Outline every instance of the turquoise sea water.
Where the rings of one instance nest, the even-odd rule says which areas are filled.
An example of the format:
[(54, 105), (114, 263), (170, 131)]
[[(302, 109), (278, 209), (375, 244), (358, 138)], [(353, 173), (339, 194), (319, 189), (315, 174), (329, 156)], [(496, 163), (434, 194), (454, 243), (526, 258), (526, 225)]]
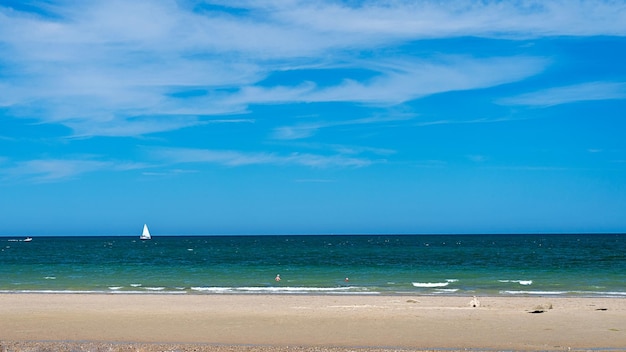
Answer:
[[(155, 294), (293, 293), (306, 294), (406, 294), (429, 295), (549, 295), (626, 297), (626, 234), (577, 235), (443, 235), (267, 236), (232, 236), (154, 237), (149, 241), (141, 241), (137, 237), (35, 237), (32, 242), (24, 242), (22, 238), (0, 238), (0, 292), (89, 292)], [(278, 273), (282, 280), (274, 281)]]

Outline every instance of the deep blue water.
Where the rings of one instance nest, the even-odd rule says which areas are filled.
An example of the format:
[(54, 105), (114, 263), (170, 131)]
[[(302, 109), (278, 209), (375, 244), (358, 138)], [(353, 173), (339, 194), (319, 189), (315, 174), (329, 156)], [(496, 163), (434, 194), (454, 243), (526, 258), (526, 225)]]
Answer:
[[(0, 292), (75, 292), (208, 294), (233, 293), (398, 294), (445, 295), (569, 295), (626, 297), (626, 234), (574, 234), (570, 235), (449, 235), (263, 236), (232, 236), (154, 237), (149, 241), (141, 241), (136, 237), (37, 237), (31, 242), (23, 242), (21, 238), (0, 238)], [(278, 273), (282, 277), (280, 282), (273, 280)]]

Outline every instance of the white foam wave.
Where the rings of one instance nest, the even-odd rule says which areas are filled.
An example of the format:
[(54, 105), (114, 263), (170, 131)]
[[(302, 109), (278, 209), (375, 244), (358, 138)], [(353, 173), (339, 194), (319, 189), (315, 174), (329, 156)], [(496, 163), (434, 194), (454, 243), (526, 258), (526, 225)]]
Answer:
[(616, 291), (611, 291), (607, 292), (590, 292), (594, 294), (613, 296), (626, 296), (626, 292)]
[(137, 284), (130, 284), (131, 287), (140, 287), (143, 285), (141, 284), (135, 283)]
[(206, 292), (215, 293), (234, 293), (233, 288), (229, 287), (191, 287), (191, 290), (194, 291)]
[(413, 282), (412, 284), (414, 287), (429, 288), (445, 287), (449, 285), (450, 282), (432, 283), (425, 283)]
[(501, 294), (520, 295), (518, 294), (537, 295), (561, 295), (569, 293), (566, 291), (510, 291), (506, 290), (508, 291), (500, 291)]
[(123, 288), (122, 286), (113, 286), (111, 287), (107, 287), (111, 290), (119, 290)]
[(184, 291), (171, 291), (167, 290), (169, 291), (152, 291), (148, 292), (144, 291), (111, 291), (107, 293), (114, 294), (128, 294), (147, 295), (152, 295), (156, 294), (161, 295), (182, 294), (186, 294), (188, 292)]
[(45, 277), (44, 278), (44, 279), (49, 280), (54, 280), (57, 278), (54, 276), (47, 276)]
[(533, 281), (531, 280), (498, 280), (499, 282), (506, 283), (517, 283), (521, 285), (532, 285)]
[(147, 290), (154, 291), (161, 291), (165, 289), (165, 287), (146, 287), (143, 289)]
[(351, 290), (353, 288), (351, 287), (324, 288), (322, 287), (240, 287), (236, 290), (243, 291), (252, 291), (275, 292), (330, 292)]
[(112, 290), (0, 290), (0, 293), (5, 294), (18, 294), (22, 293), (27, 294), (143, 294), (147, 295), (156, 294), (186, 294), (186, 291), (152, 291), (148, 292), (144, 291), (134, 291)]
[(600, 296), (609, 297), (622, 296), (626, 296), (626, 292), (622, 291), (573, 291), (567, 293), (571, 293), (586, 296)]
[(105, 292), (107, 291), (92, 291), (70, 290), (0, 290), (0, 293), (34, 293), (57, 294), (79, 294), (77, 293), (84, 294), (82, 293), (89, 294), (100, 294)]
[(362, 288), (351, 286), (347, 287), (335, 287), (331, 288), (323, 287), (191, 287), (192, 291), (206, 292), (211, 293), (306, 293), (362, 293), (358, 291), (363, 289)]
[(437, 289), (434, 291), (441, 293), (454, 293), (460, 290), (458, 289)]

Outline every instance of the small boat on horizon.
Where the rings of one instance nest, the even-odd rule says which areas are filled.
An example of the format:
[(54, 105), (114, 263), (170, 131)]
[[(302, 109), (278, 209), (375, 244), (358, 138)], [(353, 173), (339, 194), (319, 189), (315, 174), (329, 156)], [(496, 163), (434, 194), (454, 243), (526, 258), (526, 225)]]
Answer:
[(141, 235), (140, 236), (140, 240), (150, 240), (151, 238), (151, 236), (146, 223), (145, 225), (144, 223), (143, 231)]
[(31, 242), (32, 241), (32, 237), (27, 237), (22, 241), (27, 242)]

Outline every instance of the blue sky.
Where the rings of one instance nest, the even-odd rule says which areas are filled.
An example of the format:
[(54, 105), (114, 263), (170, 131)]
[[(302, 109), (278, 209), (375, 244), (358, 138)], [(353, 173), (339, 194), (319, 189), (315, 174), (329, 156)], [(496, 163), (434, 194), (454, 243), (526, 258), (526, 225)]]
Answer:
[(535, 1), (212, 1), (32, 0), (0, 3), (0, 235), (82, 235), (139, 234), (145, 222), (155, 234), (460, 233), (625, 232), (626, 222), (626, 1)]

